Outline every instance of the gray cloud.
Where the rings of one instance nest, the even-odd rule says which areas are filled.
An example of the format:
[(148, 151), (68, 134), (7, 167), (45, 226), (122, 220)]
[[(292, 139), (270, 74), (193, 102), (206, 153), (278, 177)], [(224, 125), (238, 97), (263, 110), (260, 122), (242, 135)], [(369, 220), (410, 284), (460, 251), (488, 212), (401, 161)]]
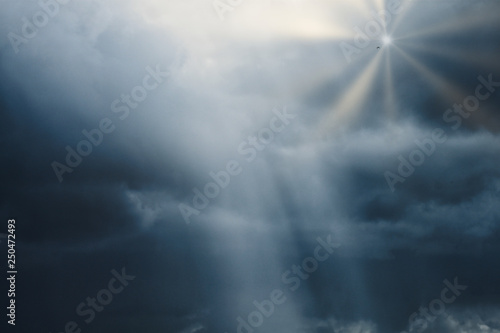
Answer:
[[(19, 266), (19, 325), (24, 330), (62, 331), (66, 322), (76, 320), (86, 332), (122, 331), (237, 332), (237, 316), (246, 316), (276, 288), (284, 288), (288, 299), (257, 331), (336, 332), (399, 332), (408, 328), (408, 316), (438, 295), (444, 279), (459, 275), (470, 287), (445, 316), (432, 323), (427, 332), (497, 332), (499, 300), (496, 271), (499, 237), (498, 109), (500, 94), (495, 92), (455, 131), (442, 119), (445, 111), (475, 92), (479, 74), (499, 81), (497, 3), (492, 1), (415, 1), (387, 27), (395, 43), (376, 51), (377, 39), (349, 64), (338, 45), (342, 41), (353, 43), (353, 25), (363, 26), (371, 19), (369, 11), (384, 1), (353, 1), (348, 5), (322, 1), (243, 2), (221, 21), (210, 2), (110, 1), (69, 2), (15, 52), (8, 38), (9, 31), (22, 34), (23, 17), (30, 19), (41, 8), (38, 3), (24, 1), (6, 6), (0, 15), (0, 90), (2, 161), (1, 216), (17, 219)], [(138, 278), (88, 326), (75, 312), (75, 307), (88, 296), (94, 295), (108, 282), (110, 269), (124, 267)], [(209, 172), (221, 170), (233, 159), (240, 161), (244, 170), (187, 226), (177, 206), (192, 201), (193, 191), (211, 181)], [(317, 238), (331, 234), (342, 246), (292, 293), (282, 281), (282, 273), (311, 254)], [(66, 145), (75, 149), (84, 136), (81, 131), (95, 129), (103, 118), (109, 118), (116, 128), (60, 182), (50, 164), (54, 161), (66, 163)], [(391, 192), (383, 172), (397, 172), (400, 155), (406, 158), (437, 128), (445, 130), (448, 139)], [(274, 109), (285, 107), (297, 117), (248, 164), (238, 150), (238, 145), (268, 125)], [(112, 103), (131, 93), (157, 65), (170, 74), (135, 107), (127, 106), (128, 111), (113, 112)]]

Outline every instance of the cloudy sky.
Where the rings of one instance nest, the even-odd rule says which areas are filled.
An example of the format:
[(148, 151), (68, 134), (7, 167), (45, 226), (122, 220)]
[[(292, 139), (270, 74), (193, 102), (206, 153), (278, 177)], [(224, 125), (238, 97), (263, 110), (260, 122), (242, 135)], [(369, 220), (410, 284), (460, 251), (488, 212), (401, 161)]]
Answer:
[[(7, 219), (16, 219), (16, 326), (7, 325), (7, 317), (2, 314), (8, 332), (146, 332), (232, 332), (363, 333), (429, 332), (500, 333), (500, 114), (500, 40), (499, 1), (489, 0), (251, 0), (161, 0), (3, 1), (0, 16), (0, 83), (2, 183), (0, 194), (1, 233), (7, 233)], [(2, 295), (6, 307), (8, 286), (4, 281)], [(0, 237), (2, 252), (7, 253), (6, 239)]]

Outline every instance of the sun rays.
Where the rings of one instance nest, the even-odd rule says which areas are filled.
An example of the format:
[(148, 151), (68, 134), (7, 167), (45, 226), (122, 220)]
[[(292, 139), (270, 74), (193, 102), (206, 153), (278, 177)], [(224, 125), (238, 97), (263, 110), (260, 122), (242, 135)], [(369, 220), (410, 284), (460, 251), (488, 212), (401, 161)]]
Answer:
[(345, 91), (339, 101), (336, 101), (334, 105), (332, 105), (331, 110), (320, 122), (319, 134), (322, 136), (332, 130), (338, 129), (338, 127), (356, 118), (362, 108), (368, 101), (366, 97), (373, 87), (377, 72), (382, 59), (382, 56), (378, 53), (370, 62), (359, 76)]
[[(365, 43), (358, 53), (354, 62), (348, 63), (340, 70), (335, 71), (335, 77), (326, 79), (323, 84), (337, 80), (344, 82), (344, 86), (328, 84), (336, 88), (328, 105), (324, 108), (325, 112), (318, 120), (316, 138), (331, 136), (354, 124), (363, 114), (378, 112), (380, 117), (385, 117), (390, 121), (395, 119), (399, 112), (401, 97), (395, 85), (398, 71), (413, 71), (420, 81), (426, 82), (435, 92), (435, 98), (440, 99), (446, 103), (461, 101), (467, 94), (467, 88), (457, 84), (455, 79), (442, 71), (434, 69), (435, 63), (429, 63), (429, 59), (456, 61), (466, 64), (477, 64), (486, 69), (493, 70), (500, 68), (496, 59), (490, 54), (478, 54), (462, 46), (447, 47), (446, 41), (458, 37), (466, 31), (482, 27), (485, 22), (496, 22), (498, 16), (493, 14), (480, 18), (471, 13), (460, 13), (464, 17), (442, 20), (432, 26), (426, 25), (407, 33), (398, 34), (398, 28), (409, 19), (415, 26), (415, 18), (410, 14), (426, 4), (411, 2), (405, 2), (398, 15), (391, 18), (386, 25), (375, 17), (374, 13), (388, 12), (386, 0), (373, 0), (369, 9), (356, 2), (356, 8), (361, 9), (367, 22), (374, 21), (380, 23), (380, 33), (376, 38), (369, 36), (370, 40)], [(321, 79), (327, 75), (317, 75), (313, 86), (306, 87), (307, 92), (322, 87)], [(358, 35), (358, 42), (352, 38), (343, 41), (360, 47), (363, 35)], [(377, 111), (375, 105), (382, 105), (383, 111)], [(379, 94), (374, 95), (375, 88)]]

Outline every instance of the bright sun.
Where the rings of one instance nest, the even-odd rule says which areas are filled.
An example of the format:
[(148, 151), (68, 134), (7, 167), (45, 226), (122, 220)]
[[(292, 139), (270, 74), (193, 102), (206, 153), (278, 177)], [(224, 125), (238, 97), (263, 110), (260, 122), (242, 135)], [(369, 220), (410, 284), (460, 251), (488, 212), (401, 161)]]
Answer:
[(385, 45), (391, 44), (392, 40), (390, 36), (387, 35), (383, 37), (382, 40)]

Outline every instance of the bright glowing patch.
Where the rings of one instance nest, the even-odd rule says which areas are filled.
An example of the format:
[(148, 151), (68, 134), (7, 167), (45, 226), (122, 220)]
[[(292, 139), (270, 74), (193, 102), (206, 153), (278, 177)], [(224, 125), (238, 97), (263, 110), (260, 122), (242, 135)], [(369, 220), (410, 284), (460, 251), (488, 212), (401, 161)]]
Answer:
[(382, 40), (385, 46), (386, 45), (391, 44), (392, 40), (390, 36), (384, 36), (382, 39)]

